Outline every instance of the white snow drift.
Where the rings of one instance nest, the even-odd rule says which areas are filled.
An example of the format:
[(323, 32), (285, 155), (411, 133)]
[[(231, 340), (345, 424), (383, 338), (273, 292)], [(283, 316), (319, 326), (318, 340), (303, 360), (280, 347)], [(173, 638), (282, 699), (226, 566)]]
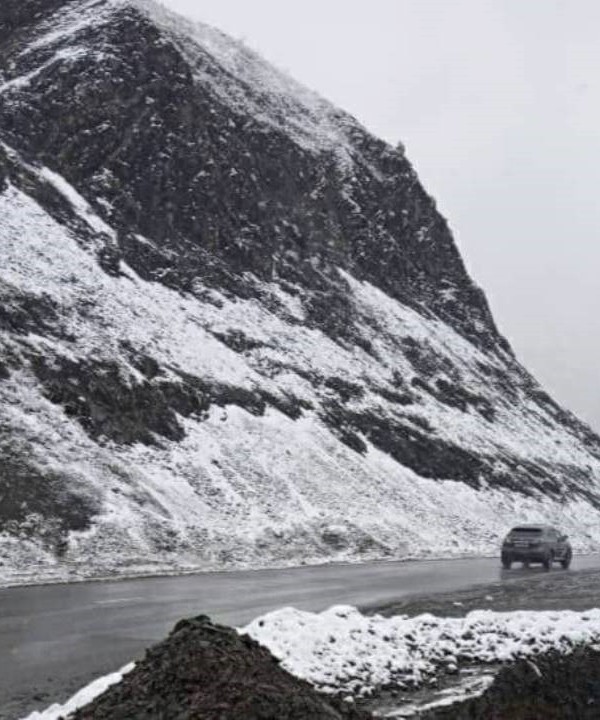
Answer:
[(388, 618), (363, 615), (354, 607), (338, 606), (318, 614), (287, 608), (269, 614), (255, 620), (242, 630), (271, 650), (289, 672), (308, 681), (323, 692), (365, 695), (392, 683), (407, 688), (419, 686), (442, 669), (456, 668), (460, 663), (475, 664), (504, 663), (521, 658), (532, 658), (541, 653), (552, 650), (567, 653), (579, 645), (592, 645), (600, 642), (600, 609), (578, 612), (567, 611), (551, 612), (522, 611), (502, 613), (485, 610), (473, 611), (464, 618), (441, 618), (428, 614), (415, 617), (399, 616)]

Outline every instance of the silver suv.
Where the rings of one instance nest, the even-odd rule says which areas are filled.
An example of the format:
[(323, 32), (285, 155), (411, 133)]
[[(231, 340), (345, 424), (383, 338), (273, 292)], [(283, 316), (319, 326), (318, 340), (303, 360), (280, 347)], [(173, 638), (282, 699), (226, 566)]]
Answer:
[(501, 553), (501, 561), (504, 569), (510, 569), (513, 562), (521, 562), (525, 565), (532, 563), (541, 563), (547, 571), (552, 567), (553, 562), (559, 562), (564, 569), (569, 568), (572, 558), (572, 549), (567, 537), (554, 527), (542, 525), (523, 525), (513, 528), (507, 535), (503, 543)]

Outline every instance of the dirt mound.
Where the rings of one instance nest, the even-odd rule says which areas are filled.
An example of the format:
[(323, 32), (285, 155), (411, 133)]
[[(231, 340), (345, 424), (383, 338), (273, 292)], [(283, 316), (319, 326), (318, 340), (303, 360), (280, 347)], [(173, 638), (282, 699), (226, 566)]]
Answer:
[(166, 640), (148, 650), (145, 656), (123, 680), (73, 716), (77, 720), (233, 720), (370, 720), (371, 716), (346, 703), (339, 702), (316, 692), (308, 683), (294, 677), (281, 668), (269, 651), (247, 636), (241, 636), (233, 629), (213, 624), (205, 615), (179, 622)]
[(587, 648), (577, 650), (568, 656), (553, 652), (531, 660), (523, 660), (505, 668), (499, 673), (493, 684), (481, 697), (421, 715), (422, 720), (598, 720), (600, 716), (600, 652)]

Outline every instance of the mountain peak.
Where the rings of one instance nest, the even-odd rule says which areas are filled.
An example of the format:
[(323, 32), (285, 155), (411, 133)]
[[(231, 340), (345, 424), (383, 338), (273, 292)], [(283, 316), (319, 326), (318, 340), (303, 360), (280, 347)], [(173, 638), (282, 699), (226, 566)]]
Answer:
[[(474, 341), (508, 347), (496, 330), (484, 297), (468, 277), (449, 230), (403, 154), (370, 135), (358, 122), (279, 72), (246, 47), (210, 27), (184, 20), (151, 0), (72, 0), (58, 4), (47, 1), (45, 13), (19, 15), (22, 29), (2, 48), (4, 70), (0, 96), (0, 119), (9, 141), (21, 151), (31, 152), (79, 186), (101, 215), (111, 206), (111, 220), (159, 242), (186, 242), (192, 236), (196, 247), (211, 254), (210, 265), (219, 265), (224, 252), (231, 263), (240, 261), (239, 246), (252, 247), (254, 258), (244, 257), (243, 268), (263, 277), (274, 274), (294, 283), (298, 273), (311, 275), (315, 289), (323, 290), (323, 274), (336, 279), (338, 266), (376, 283), (400, 299), (447, 319)], [(301, 205), (316, 205), (308, 218)]]
[[(259, 121), (292, 135), (298, 142), (317, 151), (334, 151), (341, 156), (349, 151), (344, 133), (344, 123), (353, 128), (357, 124), (354, 119), (267, 62), (243, 43), (206, 24), (192, 21), (171, 11), (155, 0), (66, 0), (55, 4), (54, 12), (47, 21), (38, 26), (38, 33), (22, 54), (54, 50), (60, 59), (66, 60), (65, 46), (73, 48), (80, 40), (83, 48), (105, 26), (134, 18), (138, 23), (142, 17), (159, 32), (160, 36), (155, 39), (155, 49), (159, 49), (167, 42), (173, 43), (185, 58), (197, 82), (207, 86), (227, 100), (241, 114), (254, 116)], [(19, 14), (29, 20), (33, 13), (25, 11), (26, 2), (20, 4)], [(229, 76), (229, 82), (224, 82), (224, 76)]]

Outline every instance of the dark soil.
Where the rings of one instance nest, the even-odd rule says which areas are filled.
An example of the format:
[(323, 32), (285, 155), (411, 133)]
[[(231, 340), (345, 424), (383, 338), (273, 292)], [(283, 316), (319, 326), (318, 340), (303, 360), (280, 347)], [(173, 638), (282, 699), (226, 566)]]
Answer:
[(445, 708), (423, 713), (417, 716), (425, 720), (597, 720), (600, 716), (600, 652), (587, 648), (583, 648), (567, 656), (551, 653), (537, 658), (533, 661), (523, 660), (501, 670), (493, 684), (482, 696)]
[(133, 671), (94, 702), (74, 715), (74, 720), (243, 720), (369, 720), (373, 717), (349, 704), (322, 695), (306, 682), (296, 678), (283, 669), (269, 651), (247, 636), (241, 636), (231, 628), (215, 625), (205, 616), (179, 622), (167, 639), (149, 650)]

